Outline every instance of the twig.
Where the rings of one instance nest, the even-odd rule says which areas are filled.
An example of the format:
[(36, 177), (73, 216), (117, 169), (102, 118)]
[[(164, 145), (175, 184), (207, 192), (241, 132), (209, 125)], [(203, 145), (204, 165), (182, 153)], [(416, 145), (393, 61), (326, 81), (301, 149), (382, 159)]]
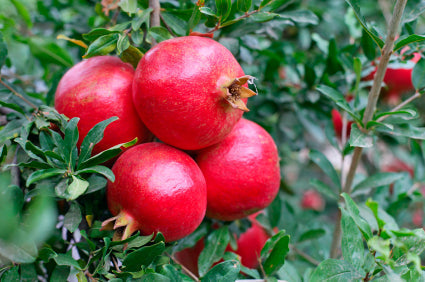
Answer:
[(318, 266), (320, 263), (321, 262), (317, 260), (312, 257), (304, 252), (298, 249), (298, 248), (291, 244), (289, 244), (289, 246), (295, 253), (303, 258), (312, 264), (316, 266)]
[(161, 13), (160, 16), (160, 18), (162, 21), (164, 25), (170, 33), (172, 35), (176, 37), (177, 36), (166, 22), (163, 17)]
[[(403, 12), (407, 2), (407, 0), (397, 0), (394, 8), (392, 17), (388, 27), (388, 35), (382, 51), (382, 55), (374, 78), (372, 87), (369, 94), (368, 101), (363, 117), (363, 125), (365, 125), (373, 118), (380, 92), (382, 83), (390, 57), (393, 52), (394, 43), (400, 23)], [(353, 156), (345, 184), (342, 191), (345, 193), (350, 194), (353, 180), (362, 154), (362, 148), (357, 146), (354, 150)], [(330, 258), (336, 258), (340, 244), (341, 232), (341, 227), (340, 223), (341, 219), (341, 214), (339, 211), (337, 218), (337, 220), (333, 236), (332, 244), (330, 252)], [(343, 204), (343, 199), (340, 196), (339, 203)]]
[[(391, 110), (390, 112), (395, 112), (399, 110), (414, 100), (422, 96), (421, 95), (419, 92), (416, 92), (416, 93), (398, 105)], [(390, 115), (387, 115), (383, 116), (376, 120), (379, 122), (381, 122), (386, 119)]]
[(118, 265), (118, 261), (117, 263), (115, 256), (111, 256), (111, 259), (115, 268), (118, 273), (122, 272), (121, 271)]
[[(250, 12), (247, 12), (243, 15), (235, 19), (234, 20), (234, 21), (238, 21), (248, 17), (260, 11), (261, 10), (254, 10)], [(212, 33), (224, 27), (220, 24), (220, 20), (217, 25), (214, 28), (207, 32), (208, 33)]]
[(36, 110), (39, 108), (34, 104), (24, 97), (19, 93), (8, 85), (1, 79), (1, 74), (0, 76), (0, 84), (1, 84), (10, 91), (16, 96), (23, 100), (26, 103), (31, 107)]
[(172, 260), (181, 266), (184, 271), (185, 272), (195, 281), (200, 281), (198, 277), (188, 269), (178, 260), (173, 256), (175, 255), (171, 255), (167, 253), (166, 253)]
[[(160, 26), (160, 4), (159, 0), (149, 0), (149, 7), (152, 8), (151, 16), (150, 21), (150, 25), (151, 27)], [(156, 45), (157, 44), (156, 40), (152, 38), (152, 46)]]

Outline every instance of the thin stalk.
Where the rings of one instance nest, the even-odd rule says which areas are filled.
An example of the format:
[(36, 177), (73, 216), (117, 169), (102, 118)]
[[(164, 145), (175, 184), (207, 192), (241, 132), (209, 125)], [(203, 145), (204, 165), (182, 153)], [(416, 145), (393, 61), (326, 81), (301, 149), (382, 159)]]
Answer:
[(8, 85), (1, 79), (1, 74), (0, 76), (0, 84), (1, 84), (10, 91), (16, 96), (23, 100), (26, 103), (31, 107), (36, 110), (39, 108), (34, 104), (19, 93)]
[[(403, 12), (407, 2), (407, 0), (397, 0), (396, 4), (395, 4), (392, 17), (388, 27), (388, 34), (383, 48), (382, 53), (373, 82), (373, 84), (368, 97), (368, 101), (362, 121), (364, 126), (373, 118), (380, 92), (383, 79), (384, 78), (388, 63), (393, 52), (394, 43), (400, 23)], [(343, 187), (342, 192), (349, 194), (351, 194), (351, 188), (362, 153), (362, 148), (357, 146), (354, 150), (353, 156), (345, 184)], [(341, 213), (339, 212), (337, 217), (337, 221), (334, 232), (330, 254), (330, 258), (336, 258), (340, 244), (341, 239), (341, 227), (340, 223), (341, 219)], [(343, 204), (343, 200), (340, 196), (339, 204)]]
[[(160, 26), (160, 4), (159, 0), (149, 0), (149, 7), (152, 8), (151, 16), (150, 21), (150, 25), (151, 27)], [(152, 38), (152, 46), (156, 45), (157, 44), (156, 40)]]
[[(395, 112), (401, 109), (408, 104), (414, 100), (422, 96), (421, 95), (419, 92), (416, 92), (416, 93), (398, 105), (391, 110), (390, 112)], [(391, 115), (387, 115), (383, 116), (376, 120), (379, 122), (381, 122), (390, 116)]]
[(188, 274), (190, 277), (191, 278), (195, 281), (200, 281), (198, 277), (183, 265), (180, 261), (176, 259), (174, 255), (171, 255), (167, 253), (168, 256), (175, 262), (180, 265), (186, 274)]

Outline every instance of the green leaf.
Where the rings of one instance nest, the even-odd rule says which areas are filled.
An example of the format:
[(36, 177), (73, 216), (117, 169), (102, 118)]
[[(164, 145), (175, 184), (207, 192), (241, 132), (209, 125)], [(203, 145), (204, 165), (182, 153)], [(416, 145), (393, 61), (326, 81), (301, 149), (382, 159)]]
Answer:
[(405, 109), (401, 110), (388, 112), (382, 112), (378, 113), (375, 117), (375, 119), (379, 119), (380, 117), (387, 116), (399, 115), (402, 117), (406, 116), (405, 117), (405, 119), (409, 119), (413, 118), (417, 116), (417, 112), (415, 110), (409, 109)]
[(385, 172), (381, 172), (373, 175), (365, 179), (356, 185), (352, 190), (352, 194), (353, 196), (357, 195), (361, 193), (360, 191), (364, 192), (364, 190), (368, 190), (376, 187), (388, 185), (400, 179), (404, 176), (404, 173)]
[(144, 22), (149, 28), (149, 25), (150, 15), (153, 9), (152, 8), (148, 8), (144, 10), (139, 10), (138, 9), (137, 14), (133, 19), (131, 23), (131, 26), (134, 31), (138, 31)]
[(173, 38), (173, 37), (167, 29), (163, 27), (159, 26), (154, 26), (156, 27), (151, 27), (149, 30), (149, 35), (153, 37), (157, 42), (160, 42)]
[(313, 272), (309, 278), (309, 281), (330, 281), (337, 282), (356, 281), (360, 281), (364, 278), (366, 274), (363, 269), (358, 269), (350, 263), (343, 260), (329, 259), (325, 259), (327, 260), (322, 261), (319, 265)]
[(208, 271), (213, 264), (218, 261), (223, 257), (225, 250), (230, 240), (229, 230), (227, 226), (224, 226), (216, 230), (215, 230), (206, 238), (205, 247), (200, 254), (198, 260), (198, 267), (200, 276), (204, 276)]
[(258, 12), (249, 17), (254, 21), (259, 22), (266, 22), (271, 20), (279, 15), (275, 13), (265, 12)]
[(33, 55), (38, 59), (39, 59), (42, 64), (54, 64), (69, 67), (73, 66), (73, 59), (66, 50), (62, 48), (54, 42), (50, 41), (51, 40), (44, 39), (37, 37), (31, 37), (28, 44)]
[(425, 75), (425, 59), (421, 58), (416, 64), (413, 69), (412, 72), (412, 82), (415, 88), (416, 89), (422, 93), (425, 87), (425, 81), (423, 78)]
[(37, 248), (34, 242), (29, 238), (17, 237), (23, 239), (21, 242), (7, 242), (1, 239), (0, 240), (0, 257), (3, 257), (7, 259), (11, 262), (18, 263), (30, 263), (34, 262), (37, 256)]
[(323, 171), (332, 181), (339, 189), (337, 190), (340, 190), (340, 179), (335, 169), (328, 159), (327, 159), (325, 155), (319, 151), (315, 150), (311, 150), (309, 154), (310, 159), (320, 167)]
[(378, 224), (378, 226), (379, 230), (383, 229), (383, 228), (385, 225), (386, 224), (384, 220), (382, 220), (379, 216), (379, 206), (378, 202), (374, 201), (370, 199), (368, 199), (366, 203), (366, 207), (367, 205), (373, 213), (374, 216)]
[(119, 56), (126, 50), (130, 47), (130, 43), (128, 35), (125, 35), (119, 34), (119, 37), (117, 43), (117, 55), (119, 55)]
[(82, 220), (82, 217), (81, 210), (78, 203), (76, 202), (71, 202), (70, 208), (64, 217), (64, 227), (70, 231), (72, 233), (77, 229), (79, 225)]
[(79, 121), (79, 118), (75, 117), (74, 116), (68, 123), (65, 129), (64, 138), (64, 144), (63, 142), (64, 148), (64, 153), (63, 153), (65, 157), (64, 159), (66, 163), (70, 168), (74, 168), (76, 163), (77, 153), (77, 145), (79, 137), (79, 134), (77, 125)]
[(119, 36), (118, 34), (114, 33), (110, 34), (109, 34), (101, 36), (94, 41), (88, 48), (85, 55), (84, 54), (83, 58), (88, 58), (96, 56), (106, 55), (110, 53), (115, 50)]
[(153, 245), (143, 247), (136, 251), (132, 252), (125, 257), (123, 264), (125, 271), (134, 272), (140, 271), (142, 266), (147, 266), (151, 264), (153, 260), (163, 252), (165, 248), (165, 242), (159, 242)]
[(370, 225), (360, 216), (360, 212), (356, 204), (351, 198), (348, 194), (344, 193), (342, 195), (345, 201), (346, 207), (348, 213), (354, 221), (362, 233), (365, 239), (368, 240), (372, 237), (372, 231)]
[[(34, 264), (23, 264), (21, 265), (20, 266), (21, 273), (20, 277), (20, 281), (24, 282), (37, 281), (38, 278), (37, 275), (36, 269)], [(12, 281), (14, 281), (13, 279)]]
[(225, 21), (226, 19), (229, 15), (231, 11), (232, 5), (232, 1), (230, 0), (215, 0), (216, 7), (217, 13), (217, 17), (218, 15), (220, 19), (221, 17), (221, 21)]
[(309, 240), (314, 240), (323, 237), (326, 233), (326, 231), (322, 228), (318, 228), (320, 229), (312, 229), (308, 230), (302, 234), (301, 234), (299, 239), (298, 242), (308, 241)]
[(343, 209), (341, 209), (342, 216), (341, 221), (342, 236), (341, 247), (344, 260), (352, 264), (356, 268), (360, 270), (364, 263), (365, 252), (362, 235), (355, 222), (349, 214)]
[(391, 252), (390, 249), (390, 245), (391, 243), (389, 239), (384, 239), (380, 237), (376, 236), (373, 236), (375, 237), (370, 238), (367, 243), (369, 247), (370, 248), (380, 253), (382, 258), (386, 258), (387, 261), (390, 257)]
[(307, 24), (317, 25), (319, 21), (319, 18), (312, 12), (308, 10), (294, 10), (296, 11), (291, 11), (279, 13), (280, 18), (288, 19), (296, 23)]
[(92, 150), (94, 146), (102, 140), (104, 136), (104, 132), (107, 126), (114, 121), (118, 120), (118, 117), (112, 117), (108, 119), (100, 122), (95, 125), (87, 134), (82, 143), (80, 148), (79, 163), (82, 163), (88, 159), (91, 155)]
[(361, 120), (352, 110), (349, 105), (346, 101), (344, 95), (336, 90), (328, 86), (324, 85), (319, 85), (316, 89), (323, 94), (335, 102), (338, 106), (344, 110), (357, 122), (361, 124), (362, 124)]
[(67, 200), (74, 200), (84, 193), (87, 189), (89, 185), (89, 182), (77, 176), (72, 175), (72, 181), (71, 183), (66, 190), (67, 194)]
[(188, 22), (188, 26), (187, 29), (186, 34), (189, 34), (193, 29), (199, 22), (201, 18), (201, 16), (200, 7), (199, 7), (196, 5), (194, 5), (191, 16)]
[(121, 147), (126, 148), (127, 148), (137, 143), (137, 136), (136, 138), (129, 142), (116, 145), (91, 157), (83, 162), (79, 164), (78, 169), (80, 170), (100, 164), (105, 162), (116, 156), (120, 153), (122, 152), (122, 151)]
[(6, 60), (8, 53), (7, 45), (6, 44), (4, 40), (2, 32), (0, 32), (0, 68), (2, 67)]
[(271, 249), (271, 252), (267, 255), (265, 260), (263, 264), (263, 268), (265, 272), (268, 276), (275, 274), (284, 264), (286, 255), (289, 253), (289, 242), (290, 238), (289, 235), (282, 236), (282, 232), (279, 232), (267, 241), (261, 252), (262, 256), (265, 252), (264, 249)]
[(26, 182), (26, 185), (27, 187), (33, 183), (41, 180), (44, 179), (59, 175), (64, 175), (66, 172), (66, 170), (62, 169), (54, 168), (50, 168), (48, 169), (44, 169), (38, 170), (32, 173), (28, 178)]
[(120, 0), (118, 5), (123, 11), (129, 14), (129, 16), (130, 16), (135, 13), (136, 13), (137, 9), (137, 0)]
[(406, 37), (400, 37), (394, 44), (393, 52), (394, 50), (394, 52), (398, 50), (411, 43), (424, 41), (425, 40), (425, 36), (417, 35), (418, 34), (413, 34)]
[(15, 266), (2, 273), (1, 277), (1, 281), (9, 282), (16, 281), (20, 281), (20, 276), (18, 270), (19, 272), (19, 266)]
[(121, 54), (121, 56), (120, 57), (123, 62), (130, 63), (136, 69), (139, 62), (143, 56), (143, 53), (137, 48), (131, 45)]
[(162, 274), (174, 282), (183, 282), (183, 280), (180, 273), (179, 272), (173, 265), (169, 264), (164, 264), (166, 265), (162, 265), (160, 272)]
[(97, 173), (102, 175), (109, 179), (112, 183), (113, 182), (115, 181), (115, 177), (112, 171), (112, 170), (105, 166), (102, 166), (99, 165), (95, 166), (83, 169), (76, 172), (76, 175), (79, 175), (85, 173)]
[(7, 156), (7, 147), (4, 143), (0, 148), (0, 164), (4, 161)]
[(376, 45), (372, 39), (365, 30), (362, 30), (362, 35), (360, 40), (360, 44), (362, 48), (364, 53), (369, 61), (373, 61), (376, 57)]
[(328, 185), (317, 179), (311, 179), (309, 183), (316, 188), (319, 192), (333, 200), (338, 200), (339, 197), (337, 193), (332, 190)]
[(368, 134), (364, 132), (359, 129), (357, 124), (353, 123), (351, 126), (351, 131), (349, 141), (348, 141), (351, 146), (356, 147), (369, 148), (373, 146), (373, 137), (369, 136)]
[(203, 14), (208, 16), (217, 17), (216, 13), (210, 8), (206, 7), (202, 7), (198, 9), (200, 10), (199, 11)]
[[(262, 1), (261, 5), (260, 3), (261, 11), (273, 11), (279, 8), (282, 8), (291, 3), (291, 1), (289, 0), (265, 0), (267, 1)], [(268, 3), (265, 3), (266, 2)]]
[(369, 28), (365, 20), (360, 11), (360, 9), (359, 0), (346, 0), (346, 1), (352, 8), (355, 14), (357, 19), (363, 28), (365, 32), (369, 35), (378, 46), (381, 50), (382, 49), (385, 43), (376, 33), (374, 30), (369, 29)]
[(12, 3), (15, 7), (18, 13), (24, 21), (26, 24), (28, 28), (32, 28), (33, 25), (31, 20), (31, 16), (27, 8), (23, 3), (18, 0), (11, 0)]
[(90, 41), (94, 41), (100, 37), (106, 35), (117, 33), (119, 33), (119, 31), (112, 31), (107, 29), (101, 28), (97, 28), (92, 30), (88, 33), (82, 35), (85, 40)]
[(103, 177), (99, 175), (93, 174), (87, 179), (89, 183), (89, 186), (86, 192), (86, 194), (95, 192), (97, 191), (105, 188), (107, 184), (107, 180)]
[[(174, 282), (174, 280), (172, 280), (166, 276), (158, 273), (149, 273), (144, 275), (137, 281), (144, 282)], [(122, 281), (121, 279), (120, 281)]]
[(238, 276), (241, 267), (239, 262), (235, 260), (231, 260), (229, 261), (225, 261), (214, 266), (202, 279), (202, 281), (219, 282), (217, 281), (224, 282), (231, 281), (235, 281)]
[(71, 266), (77, 269), (77, 270), (81, 270), (82, 269), (81, 267), (76, 260), (72, 257), (70, 253), (66, 253), (68, 254), (57, 254), (57, 255), (54, 259), (57, 265), (64, 266)]
[(237, 0), (237, 9), (240, 11), (244, 12), (248, 12), (251, 7), (252, 3), (252, 0)]

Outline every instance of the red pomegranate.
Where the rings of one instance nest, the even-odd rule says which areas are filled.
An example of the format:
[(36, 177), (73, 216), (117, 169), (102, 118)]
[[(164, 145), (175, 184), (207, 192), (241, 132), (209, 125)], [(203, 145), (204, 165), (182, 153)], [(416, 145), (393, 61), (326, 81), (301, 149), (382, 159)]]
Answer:
[(229, 135), (220, 143), (199, 151), (196, 160), (206, 179), (208, 200), (207, 209), (207, 217), (228, 221), (243, 218), (264, 208), (272, 202), (279, 190), (280, 180), (279, 158), (276, 146), (272, 138), (264, 129), (254, 122), (242, 118), (235, 126)]
[(152, 142), (138, 145), (124, 152), (115, 163), (112, 169), (115, 175), (115, 182), (109, 182), (107, 188), (107, 199), (109, 210), (116, 216), (104, 222), (103, 226), (115, 221), (115, 228), (126, 226), (123, 236), (125, 238), (135, 231), (140, 230), (141, 234), (146, 235), (160, 231), (164, 236), (167, 242), (174, 241), (184, 237), (193, 232), (200, 224), (205, 214), (206, 208), (206, 186), (204, 177), (193, 159), (183, 152), (165, 144)]
[(224, 139), (247, 109), (245, 105), (246, 98), (257, 94), (244, 86), (251, 77), (245, 75), (239, 64), (229, 50), (217, 42), (209, 38), (196, 36), (186, 36), (163, 41), (148, 51), (140, 61), (137, 67), (133, 87), (133, 98), (135, 106), (141, 118), (149, 129), (162, 141), (176, 147), (186, 150), (197, 150), (214, 144)]
[[(333, 124), (336, 137), (340, 140), (342, 139), (343, 125), (343, 123), (341, 115), (339, 111), (333, 108), (331, 112)], [(347, 123), (346, 136), (346, 140), (348, 140), (351, 132), (351, 126), (353, 122), (352, 121), (348, 121)]]
[[(250, 268), (257, 268), (259, 264), (259, 258), (263, 247), (265, 243), (270, 237), (257, 221), (255, 219), (255, 214), (249, 217), (252, 224), (250, 228), (248, 229), (237, 238), (237, 249), (234, 250), (228, 245), (225, 252), (233, 252), (239, 255), (243, 266)], [(195, 246), (191, 248), (187, 248), (176, 253), (174, 255), (177, 260), (190, 271), (196, 275), (198, 275), (198, 259), (200, 254), (204, 248), (204, 237), (197, 242)]]
[(63, 114), (70, 118), (79, 117), (80, 119), (78, 126), (80, 137), (77, 145), (80, 146), (84, 138), (92, 127), (96, 124), (113, 116), (117, 116), (119, 120), (113, 122), (105, 129), (104, 138), (93, 148), (93, 155), (121, 143), (128, 142), (138, 136), (138, 143), (149, 141), (153, 136), (144, 125), (138, 116), (132, 102), (132, 84), (134, 76), (134, 70), (131, 65), (123, 62), (119, 58), (108, 56), (100, 56), (85, 60), (77, 64), (67, 71), (60, 81), (55, 94), (55, 107), (58, 112)]
[(325, 208), (325, 203), (321, 195), (317, 191), (313, 190), (308, 190), (303, 193), (301, 201), (301, 207), (304, 209), (308, 209), (317, 211), (321, 211)]

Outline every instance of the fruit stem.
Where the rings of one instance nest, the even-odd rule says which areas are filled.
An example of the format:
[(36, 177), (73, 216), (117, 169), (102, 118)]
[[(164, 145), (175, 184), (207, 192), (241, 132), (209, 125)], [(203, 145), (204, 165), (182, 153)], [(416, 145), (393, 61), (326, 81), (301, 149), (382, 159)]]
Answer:
[(257, 93), (242, 85), (247, 83), (251, 84), (254, 78), (250, 75), (246, 75), (235, 79), (226, 87), (226, 101), (234, 108), (240, 109), (245, 112), (249, 111), (242, 99), (251, 97), (257, 95)]
[(119, 214), (102, 222), (102, 228), (99, 230), (116, 230), (114, 234), (114, 241), (120, 240), (124, 240), (131, 236), (131, 234), (138, 230), (138, 226), (135, 220), (129, 215), (126, 212), (122, 210)]

